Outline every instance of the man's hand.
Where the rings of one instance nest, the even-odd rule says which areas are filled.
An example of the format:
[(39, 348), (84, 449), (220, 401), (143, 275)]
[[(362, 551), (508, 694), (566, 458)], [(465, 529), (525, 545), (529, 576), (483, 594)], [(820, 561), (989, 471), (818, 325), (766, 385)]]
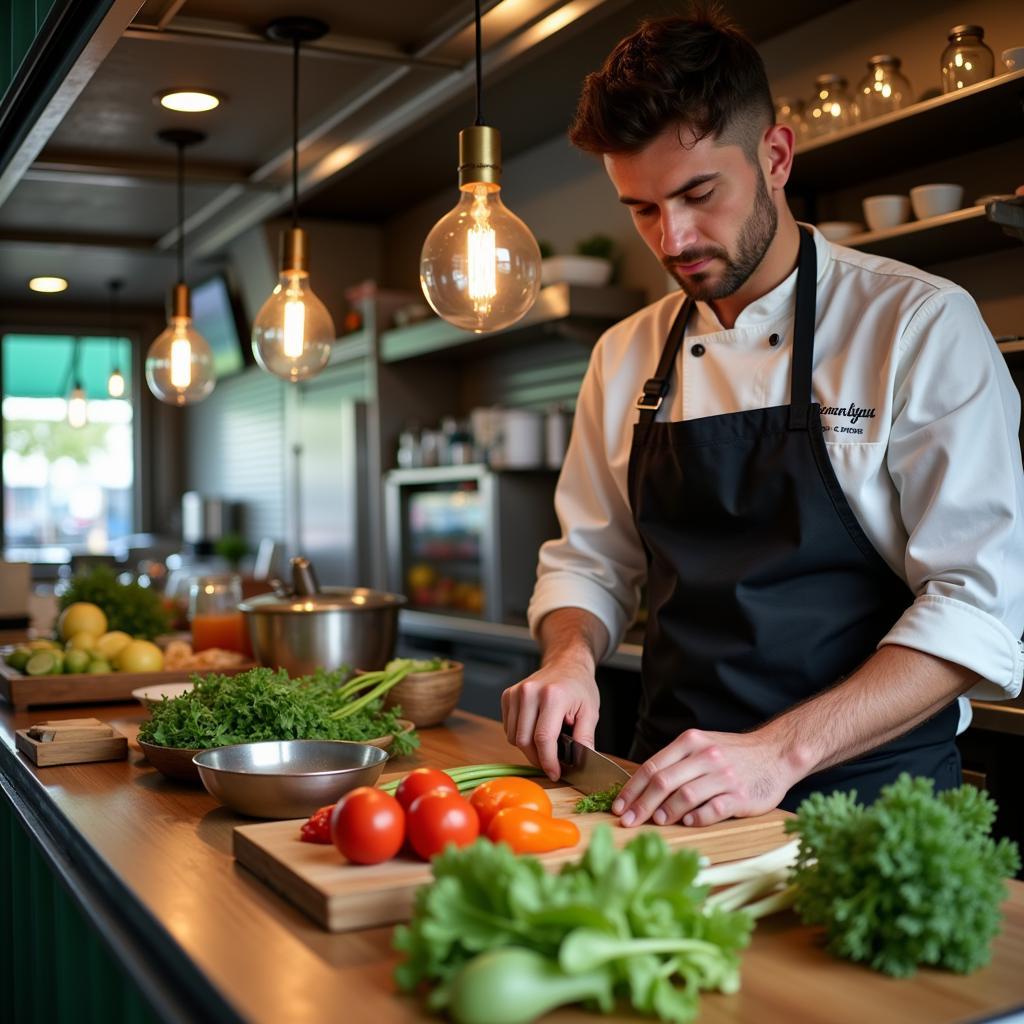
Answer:
[(531, 762), (542, 769), (553, 781), (559, 779), (560, 769), (557, 754), (557, 740), (564, 721), (572, 725), (574, 739), (592, 748), (599, 709), (599, 694), (593, 672), (576, 663), (552, 661), (528, 678), (504, 691), (501, 699), (503, 723), (509, 742), (520, 748)]
[(764, 730), (737, 734), (690, 729), (685, 732), (645, 762), (625, 785), (613, 805), (613, 812), (620, 815), (623, 826), (635, 826), (650, 820), (659, 825), (680, 822), (688, 826), (709, 825), (727, 818), (759, 815), (777, 807), (787, 792), (805, 773), (794, 766), (774, 738)]

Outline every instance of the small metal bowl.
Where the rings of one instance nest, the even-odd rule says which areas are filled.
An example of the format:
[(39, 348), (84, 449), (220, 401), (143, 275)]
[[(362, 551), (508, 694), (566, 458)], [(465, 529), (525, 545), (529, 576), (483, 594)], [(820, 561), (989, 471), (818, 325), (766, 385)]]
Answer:
[(200, 752), (193, 759), (205, 788), (217, 800), (241, 814), (259, 818), (288, 819), (308, 816), (356, 787), (375, 784), (388, 757), (386, 751), (371, 745), (342, 741), (312, 740), (289, 740), (249, 743), (214, 748)]

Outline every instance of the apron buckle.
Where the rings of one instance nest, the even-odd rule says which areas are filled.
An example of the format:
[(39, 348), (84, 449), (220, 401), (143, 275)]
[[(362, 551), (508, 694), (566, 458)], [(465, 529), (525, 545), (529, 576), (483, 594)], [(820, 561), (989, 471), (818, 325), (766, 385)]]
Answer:
[(643, 391), (636, 403), (636, 408), (641, 411), (650, 410), (656, 412), (660, 409), (664, 396), (668, 389), (668, 380), (656, 377), (647, 380), (643, 386)]

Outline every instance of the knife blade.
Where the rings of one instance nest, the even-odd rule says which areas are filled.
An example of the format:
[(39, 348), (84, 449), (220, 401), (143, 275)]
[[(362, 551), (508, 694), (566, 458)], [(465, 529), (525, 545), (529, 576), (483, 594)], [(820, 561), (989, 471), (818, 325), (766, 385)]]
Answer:
[(585, 795), (592, 795), (606, 790), (615, 785), (623, 785), (631, 778), (630, 773), (606, 756), (584, 745), (573, 739), (571, 732), (564, 729), (557, 740), (557, 752), (561, 770), (561, 778)]

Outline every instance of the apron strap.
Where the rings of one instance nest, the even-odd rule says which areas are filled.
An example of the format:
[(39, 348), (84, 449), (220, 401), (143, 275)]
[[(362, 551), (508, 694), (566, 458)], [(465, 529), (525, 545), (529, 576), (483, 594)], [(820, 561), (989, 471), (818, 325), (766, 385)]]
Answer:
[(645, 440), (668, 391), (676, 359), (684, 338), (686, 325), (694, 303), (692, 297), (687, 296), (673, 323), (660, 357), (654, 376), (645, 382), (642, 393), (635, 404), (640, 413), (638, 423), (641, 442)]
[(817, 264), (816, 249), (812, 234), (801, 225), (798, 261), (794, 334), (794, 347), (791, 372), (790, 407), (789, 425), (791, 430), (806, 430), (812, 401), (812, 374), (814, 337), (816, 313), (816, 276)]

